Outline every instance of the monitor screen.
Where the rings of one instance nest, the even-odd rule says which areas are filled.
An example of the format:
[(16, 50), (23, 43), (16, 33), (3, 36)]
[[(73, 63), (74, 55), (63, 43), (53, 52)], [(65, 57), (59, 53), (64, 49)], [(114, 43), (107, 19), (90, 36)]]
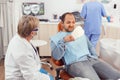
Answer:
[(76, 22), (83, 21), (83, 19), (80, 15), (80, 12), (76, 11), (72, 12), (75, 17), (76, 21)]
[(22, 9), (23, 15), (31, 15), (35, 16), (40, 15), (44, 15), (44, 3), (23, 3), (22, 5)]

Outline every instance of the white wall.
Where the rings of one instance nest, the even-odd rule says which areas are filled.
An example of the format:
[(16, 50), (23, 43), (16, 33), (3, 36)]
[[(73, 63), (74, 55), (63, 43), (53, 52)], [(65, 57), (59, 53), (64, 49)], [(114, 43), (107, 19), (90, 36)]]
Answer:
[[(15, 30), (14, 28), (15, 31), (14, 32), (15, 34), (16, 30), (19, 19), (22, 15), (22, 3), (25, 2), (39, 2), (37, 3), (41, 2), (44, 2), (45, 4), (45, 14), (40, 16), (38, 16), (38, 18), (45, 19), (49, 19), (49, 20), (53, 19), (53, 14), (57, 14), (59, 16), (65, 12), (70, 11), (70, 12), (73, 11), (81, 11), (82, 5), (84, 5), (80, 3), (80, 0), (14, 0), (14, 6), (13, 4), (14, 8), (14, 12), (13, 10), (14, 18), (13, 16), (14, 20), (14, 26)], [(107, 5), (108, 4), (104, 4), (105, 8), (106, 9), (110, 10), (108, 11), (106, 10), (109, 14), (110, 13), (112, 12), (109, 12), (113, 9), (109, 8), (106, 7)], [(118, 0), (113, 0), (116, 1), (120, 1)], [(108, 5), (110, 7), (112, 5)], [(85, 0), (88, 1), (90, 0)], [(99, 1), (101, 0), (97, 0)]]
[[(113, 20), (114, 18), (113, 22), (120, 23), (120, 0), (112, 0), (106, 7), (107, 10), (109, 14), (107, 15), (113, 16)], [(114, 9), (114, 4), (116, 4), (116, 9)]]
[(81, 9), (81, 4), (77, 3), (77, 0), (45, 0), (45, 15), (44, 16), (40, 16), (40, 18), (44, 18), (53, 19), (53, 14), (57, 14), (59, 16), (65, 12), (70, 11), (70, 12), (75, 11), (80, 11)]
[[(63, 13), (68, 11), (72, 12), (70, 11), (80, 11), (81, 9), (82, 4), (78, 3), (78, 1), (76, 0), (33, 0), (35, 1), (31, 0), (15, 0), (14, 3), (14, 22), (15, 22), (14, 26), (18, 26), (17, 25), (19, 19), (22, 15), (22, 3), (25, 2), (39, 2), (37, 3), (42, 2), (46, 3), (45, 4), (45, 14), (40, 16), (38, 16), (38, 18), (49, 19), (50, 21), (53, 17), (53, 14), (57, 14), (59, 16)], [(15, 29), (16, 31), (16, 28)]]

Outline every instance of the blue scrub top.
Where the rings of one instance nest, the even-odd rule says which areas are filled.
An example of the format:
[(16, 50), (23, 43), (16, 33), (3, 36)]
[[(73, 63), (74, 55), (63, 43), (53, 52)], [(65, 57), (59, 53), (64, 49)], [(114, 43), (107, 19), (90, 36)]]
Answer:
[(103, 25), (101, 25), (102, 21), (101, 23), (102, 19), (102, 16), (106, 16), (106, 13), (103, 5), (100, 3), (96, 1), (92, 2), (89, 2), (85, 3), (80, 14), (81, 17), (85, 19), (84, 25), (84, 29), (86, 34), (100, 34), (101, 33), (101, 29), (99, 28)]

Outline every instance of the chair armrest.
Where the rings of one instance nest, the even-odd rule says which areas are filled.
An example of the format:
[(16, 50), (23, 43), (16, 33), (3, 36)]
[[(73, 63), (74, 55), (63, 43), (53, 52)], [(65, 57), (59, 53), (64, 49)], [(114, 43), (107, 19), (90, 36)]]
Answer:
[(65, 70), (65, 66), (60, 66), (62, 67), (56, 68), (56, 75), (55, 79), (58, 80), (60, 79), (59, 74), (60, 76), (60, 71), (63, 70)]
[(53, 66), (49, 63), (51, 62), (46, 61), (48, 62), (42, 62), (40, 63), (48, 66), (49, 66), (51, 70), (53, 70)]

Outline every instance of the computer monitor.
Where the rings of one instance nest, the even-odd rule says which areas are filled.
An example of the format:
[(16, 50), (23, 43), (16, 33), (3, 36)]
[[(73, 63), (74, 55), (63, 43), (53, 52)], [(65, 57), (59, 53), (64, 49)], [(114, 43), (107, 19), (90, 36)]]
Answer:
[(71, 13), (75, 16), (76, 22), (83, 21), (83, 19), (80, 15), (80, 12), (76, 11), (75, 11)]
[(44, 15), (44, 3), (40, 2), (42, 3), (23, 3), (22, 5), (22, 9), (23, 15), (34, 15), (32, 16)]

